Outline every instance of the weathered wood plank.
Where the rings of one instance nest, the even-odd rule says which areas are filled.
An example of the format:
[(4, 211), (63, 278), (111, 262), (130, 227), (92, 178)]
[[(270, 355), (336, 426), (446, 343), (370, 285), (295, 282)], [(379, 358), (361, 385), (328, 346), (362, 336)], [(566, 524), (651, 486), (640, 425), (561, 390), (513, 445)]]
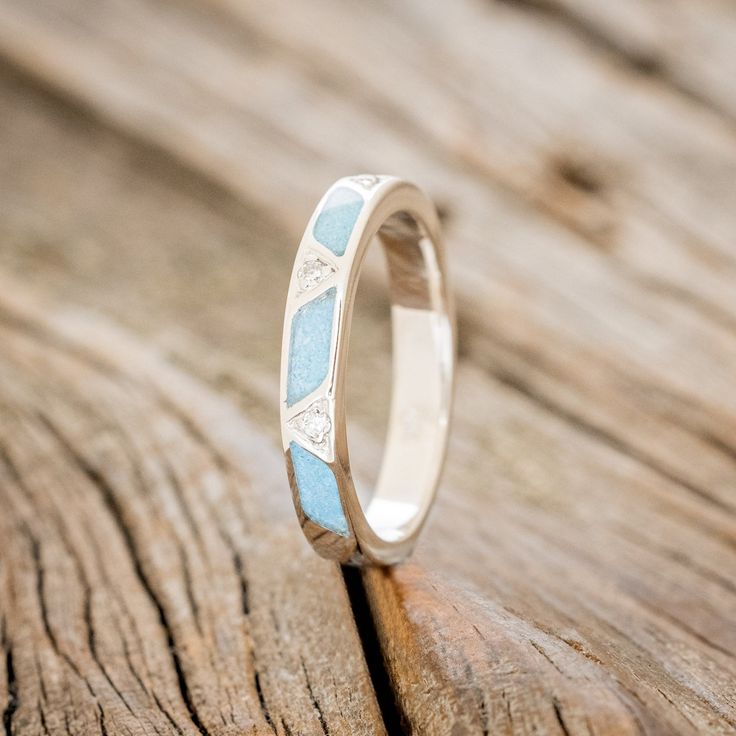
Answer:
[[(730, 241), (734, 226), (736, 147), (729, 129), (676, 95), (619, 72), (563, 31), (552, 34), (525, 23), (526, 16), (502, 7), (491, 17), (472, 4), (454, 4), (445, 22), (463, 31), (464, 50), (443, 47), (448, 59), (441, 69), (412, 62), (424, 58), (420, 48), (402, 66), (409, 84), (436, 96), (417, 105), (391, 83), (397, 70), (384, 60), (393, 56), (372, 39), (400, 48), (409, 23), (432, 39), (443, 39), (437, 18), (418, 7), (395, 19), (371, 13), (346, 17), (326, 59), (313, 42), (292, 48), (338, 11), (331, 4), (311, 7), (305, 17), (293, 4), (272, 13), (249, 13), (237, 33), (246, 33), (246, 44), (233, 39), (233, 20), (173, 3), (159, 11), (143, 3), (110, 8), (110, 13), (84, 13), (84, 3), (64, 11), (71, 28), (78, 22), (87, 34), (82, 45), (50, 24), (49, 9), (42, 3), (20, 9), (8, 1), (6, 53), (49, 83), (74, 95), (123, 128), (163, 148), (261, 206), (296, 234), (311, 202), (313, 183), (358, 166), (344, 133), (373, 143), (361, 156), (369, 169), (398, 167), (434, 187), (440, 199), (454, 204), (455, 271), (463, 300), (461, 315), (472, 329), (473, 315), (505, 309), (518, 315), (513, 324), (494, 323), (496, 341), (526, 355), (534, 342), (537, 362), (550, 367), (534, 387), (550, 403), (607, 433), (649, 462), (703, 490), (682, 446), (705, 455), (711, 476), (730, 476), (732, 460), (719, 449), (730, 441), (716, 410), (731, 381), (722, 353), (733, 355), (734, 298)], [(559, 380), (557, 365), (574, 355), (582, 374), (602, 377), (590, 394)], [(704, 426), (682, 438), (680, 426), (689, 424), (688, 395), (715, 410), (697, 418)], [(283, 116), (280, 100), (293, 89), (305, 89), (299, 114)], [(477, 95), (458, 95), (451, 85), (452, 71), (478, 85)], [(585, 186), (587, 162), (608, 172), (604, 186)], [(635, 375), (636, 396), (616, 390), (621, 372)], [(539, 57), (552, 80), (566, 79), (564, 93), (556, 83), (540, 88)], [(175, 26), (174, 44), (190, 44), (189, 54), (178, 53), (157, 39), (169, 39)], [(275, 44), (280, 52), (261, 65), (260, 44)], [(264, 166), (264, 150), (277, 177), (250, 177)], [(631, 340), (660, 329), (673, 335), (666, 340)], [(212, 128), (212, 110), (220, 111), (215, 121), (238, 120), (226, 130)], [(625, 360), (616, 372), (607, 367), (611, 350)], [(190, 56), (210, 60), (211, 68), (183, 63)], [(349, 83), (361, 86), (349, 99), (339, 93)], [(545, 328), (528, 341), (528, 322)], [(418, 138), (433, 141), (432, 149), (409, 144)], [(648, 425), (628, 421), (644, 411)], [(569, 157), (558, 142), (572, 139)], [(141, 73), (135, 57), (156, 73)], [(587, 114), (577, 122), (573, 115), (581, 107)], [(605, 251), (584, 252), (590, 242)], [(606, 401), (589, 402), (603, 390)], [(651, 443), (653, 427), (663, 442)], [(570, 221), (592, 215), (591, 223)], [(518, 38), (507, 50), (503, 39)], [(694, 335), (701, 349), (689, 349)], [(473, 133), (458, 140), (458, 129)], [(565, 227), (554, 227), (550, 214)]]
[[(263, 494), (269, 491), (269, 465), (279, 461), (249, 424), (226, 403), (120, 333), (83, 314), (43, 313), (16, 295), (14, 284), (3, 281), (0, 305), (2, 404), (0, 435), (3, 555), (0, 600), (3, 639), (5, 729), (8, 734), (61, 733), (207, 733), (384, 733), (339, 570), (312, 555), (296, 530), (277, 525)], [(257, 456), (261, 471), (254, 482), (245, 477)]]
[[(418, 561), (438, 572), (430, 585), (446, 586), (450, 577), (483, 593), (486, 603), (478, 606), (453, 586), (427, 609), (428, 584), (416, 573), (365, 581), (383, 642), (401, 698), (400, 707), (411, 723), (425, 726), (431, 705), (461, 724), (484, 722), (484, 704), (508, 700), (517, 733), (549, 720), (563, 703), (572, 733), (581, 731), (575, 714), (584, 712), (600, 729), (625, 730), (640, 721), (646, 731), (693, 732), (686, 716), (728, 733), (734, 707), (727, 696), (734, 678), (733, 663), (725, 652), (734, 649), (728, 622), (734, 614), (734, 531), (732, 518), (594, 435), (584, 426), (556, 416), (509, 378), (525, 378), (525, 362), (500, 350), (493, 360), (507, 356), (500, 382), (464, 360), (447, 487), (419, 552)], [(24, 248), (3, 249), (4, 263), (20, 273), (34, 271), (42, 288), (100, 306), (151, 336), (188, 365), (238, 397), (275, 432), (272, 416), (277, 348), (267, 333), (278, 328), (278, 308), (288, 271), (289, 249), (275, 250), (266, 233), (279, 231), (241, 204), (188, 178), (160, 157), (140, 158), (132, 146), (22, 91), (4, 90), (5, 109), (15, 111), (2, 138), (24, 153), (23, 177), (16, 177), (2, 241), (25, 243)], [(509, 688), (492, 663), (474, 652), (472, 679), (460, 666), (441, 669), (442, 689), (402, 691), (404, 660), (435, 679), (437, 662), (447, 657), (447, 634), (457, 626), (434, 625), (451, 614), (446, 600), (454, 601), (480, 631), (494, 631), (511, 653), (517, 677), (538, 695), (533, 712), (524, 687)], [(507, 615), (533, 630), (544, 651), (547, 636), (561, 636), (565, 678), (550, 678), (542, 654), (497, 623)], [(594, 666), (598, 679), (572, 696), (566, 677), (576, 678)], [(376, 368), (368, 344), (358, 361), (367, 375)], [(363, 324), (371, 335), (385, 317), (376, 308)], [(259, 319), (244, 320), (258, 288)], [(112, 274), (103, 256), (112, 245), (117, 255)], [(367, 441), (376, 430), (366, 402)], [(96, 212), (95, 231), (86, 231), (89, 207)], [(50, 221), (41, 225), (31, 214), (41, 208)], [(702, 602), (688, 597), (694, 588), (705, 593)], [(245, 258), (262, 279), (239, 265)], [(619, 661), (611, 653), (620, 649), (628, 655)], [(421, 649), (427, 659), (409, 658)], [(71, 261), (58, 263), (60, 251)]]
[[(511, 7), (487, 12), (470, 3), (455, 3), (441, 23), (419, 6), (342, 15), (336, 3), (276, 6), (277, 22), (238, 4), (221, 17), (186, 5), (125, 4), (101, 14), (5, 3), (5, 54), (27, 73), (163, 154), (137, 177), (146, 149), (125, 146), (98, 129), (38, 120), (39, 110), (2, 106), (19, 118), (6, 121), (8, 202), (4, 242), (20, 243), (2, 256), (17, 270), (42, 267), (33, 278), (44, 290), (101, 307), (153, 337), (187, 365), (241, 399), (272, 431), (280, 312), (291, 247), (322, 184), (350, 169), (392, 167), (427, 182), (451, 213), (449, 232), (460, 300), (462, 366), (447, 485), (416, 559), (438, 573), (428, 582), (412, 570), (365, 581), (402, 711), (411, 724), (428, 729), (433, 707), (460, 726), (489, 724), (523, 733), (560, 715), (559, 729), (585, 734), (584, 713), (597, 731), (662, 733), (733, 732), (734, 496), (732, 362), (734, 357), (732, 255), (734, 145), (727, 126), (666, 88), (622, 72), (564, 29), (551, 33)], [(467, 641), (447, 600), (455, 601), (466, 617), (500, 646), (514, 666), (506, 681)], [(443, 687), (438, 692), (406, 687), (407, 661)], [(338, 16), (343, 35), (324, 46), (309, 39)], [(615, 125), (610, 108), (592, 105), (585, 125), (570, 127), (583, 99), (615, 105)], [(374, 443), (379, 421), (370, 397), (358, 406)], [(166, 154), (188, 166), (193, 186), (181, 193), (182, 172), (166, 164)], [(442, 53), (441, 69), (415, 39), (431, 37)], [(487, 707), (507, 697), (512, 716), (489, 717)], [(431, 587), (451, 579), (483, 598), (449, 587), (435, 598)], [(574, 69), (575, 95), (551, 83)], [(366, 349), (358, 363), (366, 377), (379, 367)], [(536, 642), (564, 672), (558, 679), (530, 640)], [(446, 27), (468, 40), (461, 50), (446, 43)], [(591, 673), (591, 689), (569, 687), (582, 673)], [(113, 274), (104, 259), (112, 243), (118, 257)], [(448, 650), (448, 630), (460, 638), (456, 658)], [(415, 95), (390, 84), (399, 71)], [(256, 178), (264, 166), (279, 176)], [(50, 23), (68, 12), (67, 26)], [(373, 142), (356, 153), (355, 140)]]

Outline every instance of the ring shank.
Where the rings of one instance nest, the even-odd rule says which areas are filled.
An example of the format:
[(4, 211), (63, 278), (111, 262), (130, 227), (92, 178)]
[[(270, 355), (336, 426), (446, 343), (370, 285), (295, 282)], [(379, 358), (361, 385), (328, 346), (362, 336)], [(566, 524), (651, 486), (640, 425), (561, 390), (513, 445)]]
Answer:
[[(434, 498), (444, 460), (452, 395), (454, 356), (454, 326), (436, 210), (430, 200), (412, 184), (389, 176), (360, 175), (339, 180), (329, 189), (312, 215), (297, 253), (286, 305), (282, 353), (281, 396), (282, 441), (295, 507), (304, 533), (320, 556), (357, 564), (392, 564), (405, 558), (411, 551)], [(372, 498), (363, 509), (352, 478), (346, 421), (346, 379), (352, 317), (358, 283), (368, 247), (376, 239), (382, 244), (388, 263), (393, 339), (393, 372), (390, 415), (383, 459)]]
[(435, 247), (418, 222), (408, 213), (400, 212), (391, 216), (379, 229), (378, 236), (387, 258), (390, 288), (393, 346), (393, 373), (390, 416), (382, 464), (374, 493), (366, 509), (366, 519), (378, 537), (388, 542), (397, 542), (411, 535), (426, 514), (442, 467), (449, 408), (447, 393), (448, 360), (452, 352), (452, 336), (443, 306), (441, 273), (435, 255)]
[[(354, 559), (387, 565), (400, 560), (410, 553), (433, 501), (444, 461), (452, 396), (454, 349), (454, 334), (452, 314), (436, 211), (428, 198), (412, 185), (399, 181), (376, 206), (362, 233), (353, 266), (353, 287), (357, 284), (365, 253), (377, 234), (387, 259), (392, 322), (392, 380), (391, 403), (385, 448), (375, 489), (365, 509), (361, 507), (348, 466), (345, 473), (350, 487), (345, 500), (358, 543), (358, 552)], [(344, 317), (344, 335), (348, 336), (354, 297), (354, 287)], [(338, 368), (342, 380), (345, 373)]]

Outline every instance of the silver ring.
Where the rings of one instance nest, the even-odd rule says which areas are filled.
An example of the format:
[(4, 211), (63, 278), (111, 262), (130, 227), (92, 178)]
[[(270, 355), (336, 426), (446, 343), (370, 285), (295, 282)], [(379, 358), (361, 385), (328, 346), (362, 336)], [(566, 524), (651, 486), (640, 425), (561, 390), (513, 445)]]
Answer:
[[(435, 496), (444, 461), (452, 399), (455, 354), (454, 323), (437, 214), (432, 202), (414, 185), (390, 176), (361, 175), (340, 179), (326, 192), (312, 216), (299, 246), (289, 286), (284, 325), (281, 376), (281, 421), (283, 445), (295, 508), (306, 537), (321, 556), (354, 564), (393, 564), (409, 556)], [(345, 413), (345, 381), (351, 320), (357, 285), (366, 250), (376, 234), (386, 253), (390, 284), (393, 343), (392, 398), (386, 445), (376, 487), (365, 509), (361, 506), (351, 474)]]

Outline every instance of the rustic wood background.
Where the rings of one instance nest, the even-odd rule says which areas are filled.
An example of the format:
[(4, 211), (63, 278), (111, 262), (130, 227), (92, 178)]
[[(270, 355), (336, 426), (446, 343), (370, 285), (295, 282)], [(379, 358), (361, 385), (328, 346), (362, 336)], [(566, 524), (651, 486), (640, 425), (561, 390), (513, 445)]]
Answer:
[[(239, 0), (0, 0), (0, 710), (6, 735), (47, 734), (519, 734), (735, 734), (736, 720), (736, 7), (731, 0), (459, 0), (447, 3)], [(400, 174), (428, 189), (442, 210), (459, 307), (460, 356), (456, 419), (442, 492), (413, 562), (390, 571), (346, 572), (312, 555), (295, 522), (278, 447), (278, 367), (282, 310), (293, 253), (311, 208), (332, 179), (363, 171)], [(381, 275), (372, 267), (364, 280), (361, 331), (353, 363), (354, 433), (366, 448), (361, 467), (369, 477), (379, 453), (384, 405), (375, 402), (374, 384), (388, 371), (387, 313)]]

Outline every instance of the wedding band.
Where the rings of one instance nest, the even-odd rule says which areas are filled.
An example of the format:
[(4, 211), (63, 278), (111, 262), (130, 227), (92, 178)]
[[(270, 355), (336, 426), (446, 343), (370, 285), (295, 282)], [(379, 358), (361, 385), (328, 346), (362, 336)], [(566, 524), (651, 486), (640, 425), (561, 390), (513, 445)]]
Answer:
[[(307, 539), (321, 556), (354, 564), (393, 564), (409, 556), (433, 501), (443, 465), (449, 425), (455, 356), (454, 323), (437, 213), (429, 198), (412, 184), (390, 176), (361, 175), (340, 179), (327, 191), (311, 217), (297, 253), (289, 287), (284, 324), (281, 376), (281, 430), (289, 480), (297, 514)], [(375, 236), (383, 245), (389, 273), (393, 343), (393, 369), (391, 405), (385, 449), (376, 487), (365, 509), (361, 505), (350, 469), (346, 423), (345, 390), (349, 337), (356, 290), (366, 250)]]

